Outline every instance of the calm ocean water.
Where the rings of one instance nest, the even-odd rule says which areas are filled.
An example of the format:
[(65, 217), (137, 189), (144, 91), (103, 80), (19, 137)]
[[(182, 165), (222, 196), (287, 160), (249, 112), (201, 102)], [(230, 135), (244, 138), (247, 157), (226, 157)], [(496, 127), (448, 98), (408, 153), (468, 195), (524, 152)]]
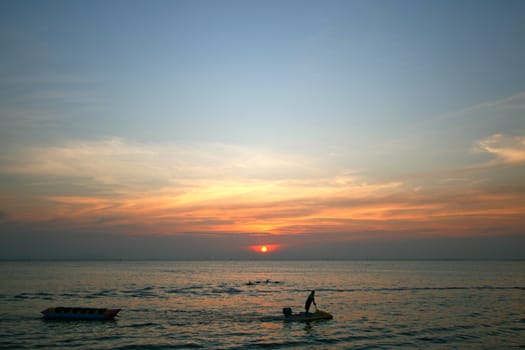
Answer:
[[(305, 261), (145, 262), (4, 262), (0, 263), (0, 349), (160, 349), (194, 348), (237, 349), (282, 348), (295, 349), (405, 349), (424, 348), (447, 349), (500, 349), (525, 347), (525, 262), (409, 261)], [(119, 307), (123, 309), (115, 321), (44, 321), (39, 311), (51, 306)], [(311, 288), (315, 290), (318, 307), (333, 314), (334, 320), (299, 323), (282, 322), (281, 309), (286, 305), (299, 312)]]

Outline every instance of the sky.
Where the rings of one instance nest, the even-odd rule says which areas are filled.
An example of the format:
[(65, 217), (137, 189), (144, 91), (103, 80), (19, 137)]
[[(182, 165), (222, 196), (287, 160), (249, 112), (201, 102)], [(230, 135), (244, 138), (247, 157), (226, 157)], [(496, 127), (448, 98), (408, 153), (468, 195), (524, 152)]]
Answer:
[(7, 0), (0, 4), (0, 259), (521, 259), (525, 258), (525, 1), (332, 1), (131, 1), (51, 1)]

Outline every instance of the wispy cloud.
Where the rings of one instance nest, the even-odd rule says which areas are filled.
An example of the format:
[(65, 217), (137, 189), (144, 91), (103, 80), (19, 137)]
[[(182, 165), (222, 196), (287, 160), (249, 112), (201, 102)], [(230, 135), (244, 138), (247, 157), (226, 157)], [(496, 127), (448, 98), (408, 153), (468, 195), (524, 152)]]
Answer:
[[(104, 140), (71, 142), (60, 146), (44, 148), (26, 148), (13, 153), (2, 160), (2, 172), (34, 179), (42, 188), (42, 178), (62, 182), (62, 188), (69, 188), (69, 195), (43, 194), (49, 205), (39, 211), (20, 211), (17, 218), (25, 220), (50, 220), (58, 218), (93, 224), (114, 224), (128, 222), (137, 225), (154, 222), (165, 227), (157, 231), (185, 231), (278, 232), (281, 228), (291, 226), (291, 221), (306, 223), (322, 213), (330, 203), (347, 198), (381, 197), (399, 187), (399, 183), (370, 184), (346, 169), (333, 174), (317, 164), (314, 160), (292, 155), (278, 155), (267, 151), (223, 144), (171, 145), (130, 143), (121, 138), (109, 138)], [(90, 195), (81, 188), (96, 189), (102, 187), (104, 191), (96, 190)]]
[[(132, 143), (120, 137), (93, 141), (77, 141), (50, 148), (26, 148), (3, 158), (1, 170), (4, 174), (19, 175), (35, 183), (29, 190), (39, 189), (38, 194), (0, 199), (11, 204), (5, 211), (8, 219), (94, 231), (171, 234), (195, 232), (234, 233), (313, 234), (336, 233), (347, 234), (349, 239), (380, 231), (403, 234), (430, 233), (438, 235), (452, 232), (470, 234), (476, 230), (494, 226), (504, 218), (509, 227), (518, 225), (525, 212), (525, 196), (519, 191), (493, 192), (478, 182), (470, 186), (460, 186), (455, 182), (426, 179), (426, 184), (417, 184), (408, 179), (401, 181), (371, 182), (358, 173), (343, 169), (324, 169), (317, 160), (291, 155), (277, 155), (267, 151), (222, 144), (199, 144), (189, 145)], [(479, 142), (484, 152), (496, 155), (500, 161), (515, 164), (523, 161), (523, 138), (509, 138), (502, 135), (494, 135)], [(61, 192), (53, 192), (57, 182), (61, 184)], [(32, 196), (34, 205), (27, 205), (27, 196)], [(48, 187), (43, 178), (52, 180)]]
[(489, 164), (493, 165), (496, 164), (516, 165), (525, 163), (525, 136), (509, 136), (501, 134), (494, 134), (479, 141), (476, 146), (476, 151), (487, 153), (495, 157)]
[(28, 147), (4, 156), (3, 162), (3, 171), (14, 174), (68, 178), (88, 179), (97, 183), (135, 186), (140, 183), (157, 187), (159, 183), (180, 182), (190, 179), (203, 181), (207, 179), (233, 179), (288, 178), (294, 176), (307, 178), (322, 175), (322, 171), (308, 160), (299, 156), (283, 156), (266, 151), (216, 143), (198, 144), (149, 144), (131, 143), (122, 138), (113, 137), (94, 141), (73, 141), (59, 146), (49, 147)]
[(525, 102), (525, 91), (520, 91), (508, 96), (502, 97), (502, 98), (484, 101), (477, 104), (436, 116), (432, 118), (432, 121), (439, 121), (453, 119), (467, 115), (478, 111), (496, 108), (520, 109), (519, 106)]

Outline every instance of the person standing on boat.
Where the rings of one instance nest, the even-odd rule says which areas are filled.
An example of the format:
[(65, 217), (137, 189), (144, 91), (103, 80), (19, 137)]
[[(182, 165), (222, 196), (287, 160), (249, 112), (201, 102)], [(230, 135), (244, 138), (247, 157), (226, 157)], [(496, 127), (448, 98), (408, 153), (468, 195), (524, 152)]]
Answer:
[(308, 313), (311, 305), (312, 303), (316, 306), (315, 307), (317, 311), (317, 306), (315, 300), (315, 290), (312, 290), (307, 299), (305, 303), (305, 307), (306, 313)]

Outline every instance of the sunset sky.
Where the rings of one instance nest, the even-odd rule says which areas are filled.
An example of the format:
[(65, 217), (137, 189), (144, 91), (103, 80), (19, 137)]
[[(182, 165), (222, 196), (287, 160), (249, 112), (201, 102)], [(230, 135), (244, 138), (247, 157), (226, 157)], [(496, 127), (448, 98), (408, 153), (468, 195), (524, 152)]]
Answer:
[[(525, 258), (525, 1), (18, 1), (0, 1), (0, 258), (155, 258)], [(257, 248), (266, 245), (266, 254)]]

